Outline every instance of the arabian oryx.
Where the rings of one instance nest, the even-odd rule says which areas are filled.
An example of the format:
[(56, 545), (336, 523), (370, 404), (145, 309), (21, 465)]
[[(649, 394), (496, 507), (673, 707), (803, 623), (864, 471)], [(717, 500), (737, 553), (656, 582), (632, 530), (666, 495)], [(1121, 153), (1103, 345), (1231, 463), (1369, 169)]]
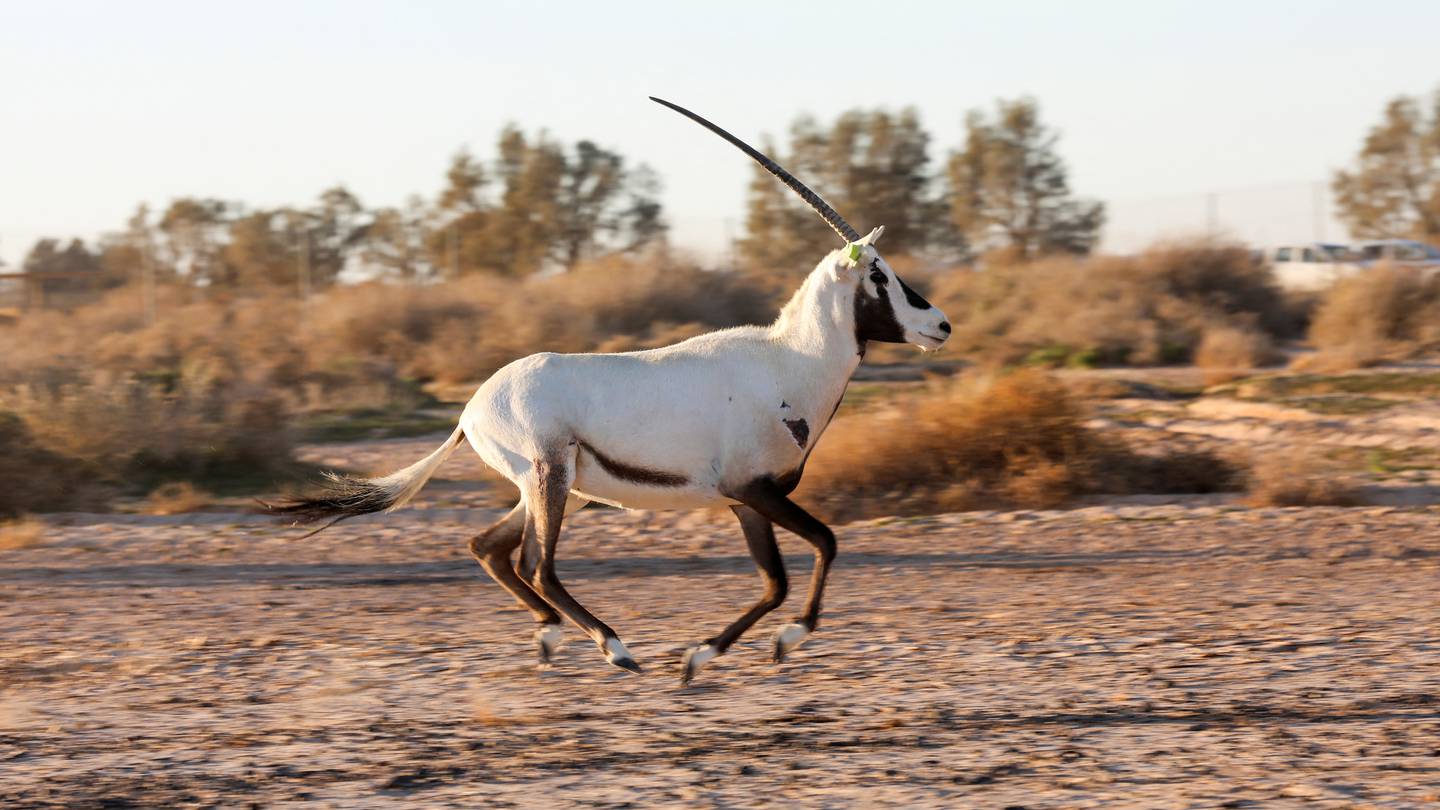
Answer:
[[(942, 313), (902, 281), (876, 250), (880, 226), (862, 238), (827, 203), (772, 160), (704, 118), (667, 101), (651, 99), (699, 123), (742, 150), (804, 199), (847, 243), (822, 259), (770, 325), (724, 329), (653, 350), (611, 354), (535, 354), (508, 364), (478, 388), (446, 443), (424, 459), (389, 476), (364, 480), (331, 474), (319, 497), (290, 501), (277, 509), (303, 523), (396, 509), (410, 500), (450, 454), (467, 441), (482, 459), (519, 487), (520, 501), (504, 518), (468, 544), (486, 572), (535, 616), (540, 660), (547, 663), (560, 642), (562, 615), (593, 638), (612, 665), (638, 673), (640, 669), (615, 632), (572, 597), (556, 575), (557, 547), (564, 517), (591, 501), (635, 509), (687, 509), (725, 505), (734, 511), (766, 588), (760, 600), (722, 631), (686, 651), (683, 683), (787, 598), (787, 578), (773, 529), (777, 524), (812, 544), (816, 557), (807, 598), (798, 621), (780, 627), (774, 638), (774, 659), (779, 661), (817, 628), (826, 578), (837, 551), (833, 532), (788, 497), (799, 482), (807, 457), (826, 428), (870, 342), (912, 343), (928, 351), (944, 345), (952, 328)], [(519, 565), (511, 558), (524, 541)]]

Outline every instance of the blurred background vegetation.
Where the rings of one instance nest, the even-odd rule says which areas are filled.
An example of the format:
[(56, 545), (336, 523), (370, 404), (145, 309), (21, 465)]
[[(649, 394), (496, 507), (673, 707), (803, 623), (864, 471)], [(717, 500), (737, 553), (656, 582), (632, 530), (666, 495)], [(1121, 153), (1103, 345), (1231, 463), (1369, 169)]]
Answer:
[[(265, 492), (309, 471), (294, 456), (297, 442), (434, 431), (453, 421), (453, 401), (508, 361), (538, 351), (618, 351), (665, 345), (710, 329), (767, 321), (815, 262), (838, 245), (809, 209), (756, 167), (743, 230), (726, 260), (708, 267), (670, 244), (654, 172), (589, 140), (568, 141), (511, 128), (499, 132), (493, 156), (456, 153), (437, 193), (396, 208), (370, 208), (341, 185), (321, 191), (312, 203), (268, 209), (202, 196), (177, 199), (161, 212), (142, 207), (96, 244), (42, 238), (9, 280), (0, 320), (0, 516), (40, 510), (100, 509), (113, 500), (183, 483), (219, 493)], [(1440, 287), (1433, 276), (1383, 266), (1314, 296), (1286, 294), (1246, 247), (1212, 237), (1169, 242), (1129, 257), (1092, 254), (1106, 219), (1104, 205), (1075, 194), (1037, 101), (1023, 97), (968, 114), (963, 142), (936, 148), (913, 110), (853, 110), (828, 123), (802, 116), (785, 142), (760, 145), (863, 229), (884, 224), (886, 258), (948, 313), (956, 328), (950, 350), (932, 365), (933, 376), (949, 376), (962, 363), (990, 376), (927, 389), (886, 416), (930, 427), (892, 433), (947, 450), (922, 469), (915, 448), (874, 444), (890, 432), (849, 429), (843, 416), (816, 462), (814, 492), (832, 515), (864, 515), (865, 494), (904, 485), (891, 501), (919, 511), (996, 503), (1050, 505), (1090, 492), (1205, 491), (1238, 486), (1236, 463), (1183, 448), (1158, 459), (1093, 434), (1074, 395), (1036, 372), (1007, 377), (1004, 369), (1200, 364), (1221, 380), (1232, 372), (1284, 361), (1283, 346), (1305, 341), (1319, 351), (1305, 362), (1335, 371), (1432, 351), (1440, 341)], [(1361, 146), (1353, 167), (1334, 176), (1335, 204), (1354, 235), (1440, 240), (1440, 97), (1396, 99)], [(841, 473), (845, 458), (872, 456), (881, 481)], [(907, 350), (873, 352), (870, 363), (923, 362)]]

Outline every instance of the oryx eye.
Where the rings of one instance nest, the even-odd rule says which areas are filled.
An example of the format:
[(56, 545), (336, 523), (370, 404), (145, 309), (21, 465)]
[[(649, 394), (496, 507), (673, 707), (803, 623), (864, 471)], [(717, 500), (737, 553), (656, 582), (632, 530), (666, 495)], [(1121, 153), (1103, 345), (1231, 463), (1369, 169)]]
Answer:
[(888, 280), (885, 274), (879, 270), (872, 270), (870, 276), (870, 280), (877, 285), (884, 285), (888, 284)]

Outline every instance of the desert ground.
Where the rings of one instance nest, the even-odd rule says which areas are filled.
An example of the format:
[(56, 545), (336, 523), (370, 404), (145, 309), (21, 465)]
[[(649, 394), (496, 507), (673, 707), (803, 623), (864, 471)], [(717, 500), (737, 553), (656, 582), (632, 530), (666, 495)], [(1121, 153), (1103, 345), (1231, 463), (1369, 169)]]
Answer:
[[(620, 631), (647, 672), (635, 677), (611, 668), (574, 630), (552, 669), (536, 669), (529, 619), (465, 557), (465, 539), (497, 511), (437, 508), (343, 524), (308, 540), (244, 515), (84, 519), (52, 526), (42, 545), (3, 552), (0, 609), (0, 805), (7, 807), (270, 807), (309, 801), (336, 806), (704, 806), (1245, 807), (1409, 807), (1440, 800), (1440, 548), (1434, 508), (1241, 509), (1223, 505), (1095, 506), (1062, 512), (974, 513), (846, 526), (820, 632), (781, 666), (769, 661), (768, 633), (796, 608), (787, 604), (685, 689), (678, 685), (680, 651), (737, 615), (760, 590), (735, 529), (719, 518), (587, 510), (572, 518), (561, 571), (580, 597)], [(793, 579), (808, 574), (808, 550), (785, 537)]]
[[(1188, 400), (1120, 395), (1097, 411), (1096, 426), (1162, 441), (1208, 441), (1279, 455), (1304, 446), (1366, 463), (1367, 507), (1249, 508), (1239, 495), (1116, 498), (1058, 511), (984, 512), (859, 522), (838, 528), (840, 550), (820, 630), (782, 665), (770, 661), (769, 633), (796, 614), (811, 562), (806, 544), (784, 534), (793, 597), (688, 687), (679, 686), (681, 651), (720, 629), (759, 596), (760, 584), (729, 514), (626, 513), (588, 508), (569, 519), (559, 571), (582, 601), (619, 631), (646, 671), (638, 677), (613, 669), (574, 628), (552, 668), (537, 668), (529, 618), (467, 558), (465, 540), (498, 517), (502, 500), (469, 453), (456, 455), (410, 510), (340, 524), (314, 537), (237, 510), (185, 515), (48, 515), (42, 534), (0, 552), (0, 807), (272, 807), (306, 802), (338, 807), (763, 807), (1413, 807), (1440, 801), (1440, 521), (1433, 457), (1440, 416), (1423, 396), (1363, 406), (1237, 394)], [(361, 470), (395, 468), (429, 451), (442, 436), (308, 446), (310, 461)]]

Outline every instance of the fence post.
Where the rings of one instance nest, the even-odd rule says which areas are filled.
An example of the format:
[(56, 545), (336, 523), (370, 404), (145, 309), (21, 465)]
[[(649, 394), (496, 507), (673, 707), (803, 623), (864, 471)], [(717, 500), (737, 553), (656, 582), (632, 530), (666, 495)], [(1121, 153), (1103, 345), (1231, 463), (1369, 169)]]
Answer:
[(142, 248), (142, 292), (145, 322), (149, 326), (154, 326), (157, 316), (155, 266), (153, 255), (153, 247), (147, 238), (146, 244)]

